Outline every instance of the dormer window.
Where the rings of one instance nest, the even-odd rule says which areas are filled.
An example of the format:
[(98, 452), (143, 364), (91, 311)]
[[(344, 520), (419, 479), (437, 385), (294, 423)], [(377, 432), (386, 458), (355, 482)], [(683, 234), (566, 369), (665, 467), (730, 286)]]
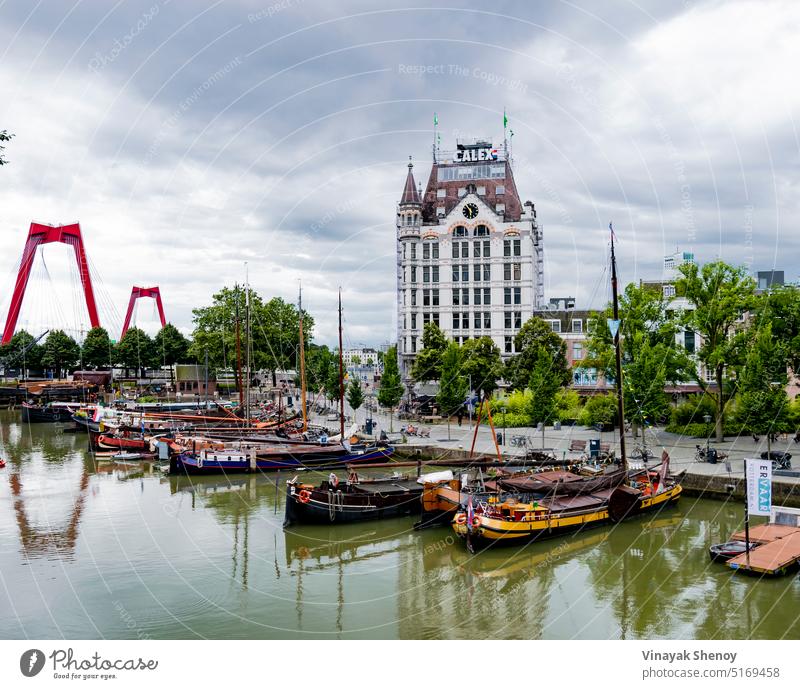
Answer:
[(467, 229), (463, 226), (458, 226), (454, 229), (453, 233), (453, 237), (467, 237), (468, 233)]
[(489, 230), (487, 226), (483, 225), (479, 225), (475, 228), (474, 235), (476, 237), (484, 237), (489, 236)]
[(504, 195), (505, 193), (505, 189), (504, 185), (497, 185), (495, 191), (496, 195)]
[(478, 186), (477, 189), (477, 195), (482, 196), (486, 194), (486, 187), (484, 186)]

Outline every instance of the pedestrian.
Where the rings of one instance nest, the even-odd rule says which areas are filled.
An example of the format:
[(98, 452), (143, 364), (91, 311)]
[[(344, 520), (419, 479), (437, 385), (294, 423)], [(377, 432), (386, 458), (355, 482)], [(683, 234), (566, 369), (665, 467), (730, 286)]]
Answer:
[(462, 425), (463, 418), (464, 414), (463, 410), (463, 406), (458, 408), (457, 417), (458, 426), (461, 427)]

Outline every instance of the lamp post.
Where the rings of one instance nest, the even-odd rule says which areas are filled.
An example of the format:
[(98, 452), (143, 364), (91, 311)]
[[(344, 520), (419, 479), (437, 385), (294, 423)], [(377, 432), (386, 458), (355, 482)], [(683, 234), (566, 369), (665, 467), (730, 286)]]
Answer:
[(709, 414), (705, 414), (703, 418), (706, 425), (707, 445), (707, 451), (710, 446), (710, 435), (711, 431), (710, 426), (712, 418)]

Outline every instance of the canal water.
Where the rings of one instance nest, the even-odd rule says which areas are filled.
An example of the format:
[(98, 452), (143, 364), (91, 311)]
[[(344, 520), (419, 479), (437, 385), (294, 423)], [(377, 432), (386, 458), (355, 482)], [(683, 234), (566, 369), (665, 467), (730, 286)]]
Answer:
[(686, 498), (675, 508), (612, 528), (595, 529), (573, 537), (470, 556), (447, 527), (414, 533), (411, 518), (343, 526), (282, 528), (284, 474), (211, 478), (166, 477), (148, 467), (115, 465), (95, 461), (86, 450), (86, 436), (63, 433), (55, 425), (21, 425), (16, 412), (1, 412), (1, 455), (9, 465), (0, 471), (0, 638), (545, 638), (549, 639), (664, 638), (800, 638), (800, 580), (796, 575), (767, 581), (738, 575), (708, 561), (707, 546), (725, 539), (742, 524), (742, 505)]

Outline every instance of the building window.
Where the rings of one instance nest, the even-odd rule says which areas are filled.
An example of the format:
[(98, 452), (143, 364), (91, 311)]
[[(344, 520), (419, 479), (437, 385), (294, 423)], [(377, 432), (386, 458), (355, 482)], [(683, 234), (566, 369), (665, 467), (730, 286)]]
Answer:
[(676, 292), (675, 286), (671, 284), (664, 284), (663, 287), (663, 296), (666, 298), (671, 298), (675, 296)]
[(505, 211), (505, 204), (496, 204), (496, 205), (495, 209), (498, 214), (503, 214)]
[(412, 260), (416, 259), (416, 252), (417, 246), (415, 241), (410, 244), (411, 248), (411, 258)]
[(414, 283), (417, 281), (417, 271), (416, 266), (412, 266), (411, 269), (411, 282)]
[(417, 314), (412, 312), (411, 317), (411, 329), (414, 330), (417, 328)]
[(483, 225), (478, 225), (475, 230), (474, 235), (476, 237), (484, 237), (489, 236), (489, 230), (487, 226)]
[(514, 304), (517, 305), (521, 304), (521, 288), (519, 287), (514, 287), (513, 290)]
[(439, 282), (439, 266), (437, 265), (433, 265), (432, 268), (432, 282), (437, 283)]
[(423, 243), (423, 260), (431, 259), (430, 258), (430, 244), (427, 243)]
[(512, 327), (512, 312), (508, 311), (504, 312), (504, 325), (505, 329), (510, 330)]
[(474, 296), (473, 303), (476, 305), (482, 305), (482, 288), (474, 288), (473, 293), (473, 298)]
[(572, 342), (572, 357), (574, 363), (583, 359), (583, 342)]
[(517, 239), (504, 239), (504, 257), (517, 256), (521, 256), (521, 240)]
[(475, 281), (479, 281), (481, 280), (482, 268), (481, 264), (480, 264), (475, 263), (473, 267), (473, 280)]
[(467, 288), (462, 288), (461, 291), (461, 299), (462, 305), (467, 306), (469, 305), (469, 289)]
[(684, 346), (688, 354), (694, 354), (696, 349), (695, 340), (695, 332), (687, 329), (684, 333)]
[(454, 229), (453, 233), (453, 237), (467, 237), (468, 233), (466, 227), (462, 226), (458, 226)]
[(439, 289), (437, 288), (432, 290), (432, 305), (435, 306), (439, 306), (440, 302), (439, 301)]
[(490, 305), (491, 303), (491, 289), (489, 288), (484, 288), (483, 291), (483, 304), (486, 305)]
[(424, 291), (423, 289), (423, 306), (430, 306), (430, 291), (429, 289), (425, 289)]
[(411, 340), (411, 352), (414, 353), (417, 351), (417, 337), (412, 335)]
[(459, 243), (457, 242), (453, 242), (452, 245), (452, 250), (451, 254), (452, 258), (457, 259), (459, 256)]
[(510, 281), (511, 279), (511, 273), (512, 275), (511, 266), (512, 264), (508, 263), (504, 263), (504, 280), (506, 281)]
[(489, 330), (491, 329), (491, 312), (487, 311), (483, 312), (483, 325), (484, 329)]
[(461, 305), (460, 304), (460, 293), (459, 289), (455, 288), (452, 291), (452, 305), (457, 306)]
[(487, 263), (486, 263), (484, 264), (483, 265), (483, 280), (487, 282), (491, 280), (491, 265)]
[(437, 215), (440, 219), (441, 218), (445, 217), (445, 209), (442, 205), (437, 208)]
[(477, 195), (482, 196), (486, 194), (486, 187), (484, 186), (478, 186), (477, 189)]
[(452, 315), (452, 326), (453, 330), (460, 330), (460, 313), (455, 311)]
[(423, 269), (423, 283), (427, 283), (430, 282), (430, 266), (424, 266)]
[(440, 324), (440, 315), (437, 311), (432, 314), (432, 320), (437, 326), (437, 328)]
[(432, 258), (434, 259), (438, 259), (439, 257), (439, 243), (434, 241), (431, 245)]
[(462, 197), (466, 195), (467, 191), (465, 187), (459, 187), (457, 193), (458, 193), (458, 197)]
[(512, 297), (511, 288), (506, 287), (505, 289), (504, 287), (504, 304), (509, 305), (512, 303)]
[(446, 196), (446, 188), (441, 188), (437, 189), (437, 198), (445, 198)]
[(521, 311), (515, 311), (514, 314), (514, 328), (518, 330), (521, 329), (522, 325), (522, 315)]
[(505, 191), (505, 187), (502, 185), (497, 185), (495, 191), (496, 195), (504, 195)]
[(513, 255), (516, 256), (521, 256), (521, 240), (517, 239), (516, 239), (514, 240), (513, 241)]
[(417, 290), (415, 289), (411, 289), (411, 305), (412, 307), (417, 305)]
[(579, 334), (583, 332), (583, 321), (580, 319), (572, 319), (571, 324), (571, 329), (572, 333), (577, 333)]
[(505, 342), (505, 353), (513, 353), (513, 340), (512, 336), (505, 336), (504, 340)]
[(461, 276), (462, 282), (467, 282), (469, 279), (469, 265), (467, 264), (462, 264), (461, 269)]
[(551, 327), (551, 330), (556, 333), (560, 333), (561, 331), (561, 324), (560, 320), (558, 320), (552, 319), (554, 320), (549, 320), (549, 323)]

